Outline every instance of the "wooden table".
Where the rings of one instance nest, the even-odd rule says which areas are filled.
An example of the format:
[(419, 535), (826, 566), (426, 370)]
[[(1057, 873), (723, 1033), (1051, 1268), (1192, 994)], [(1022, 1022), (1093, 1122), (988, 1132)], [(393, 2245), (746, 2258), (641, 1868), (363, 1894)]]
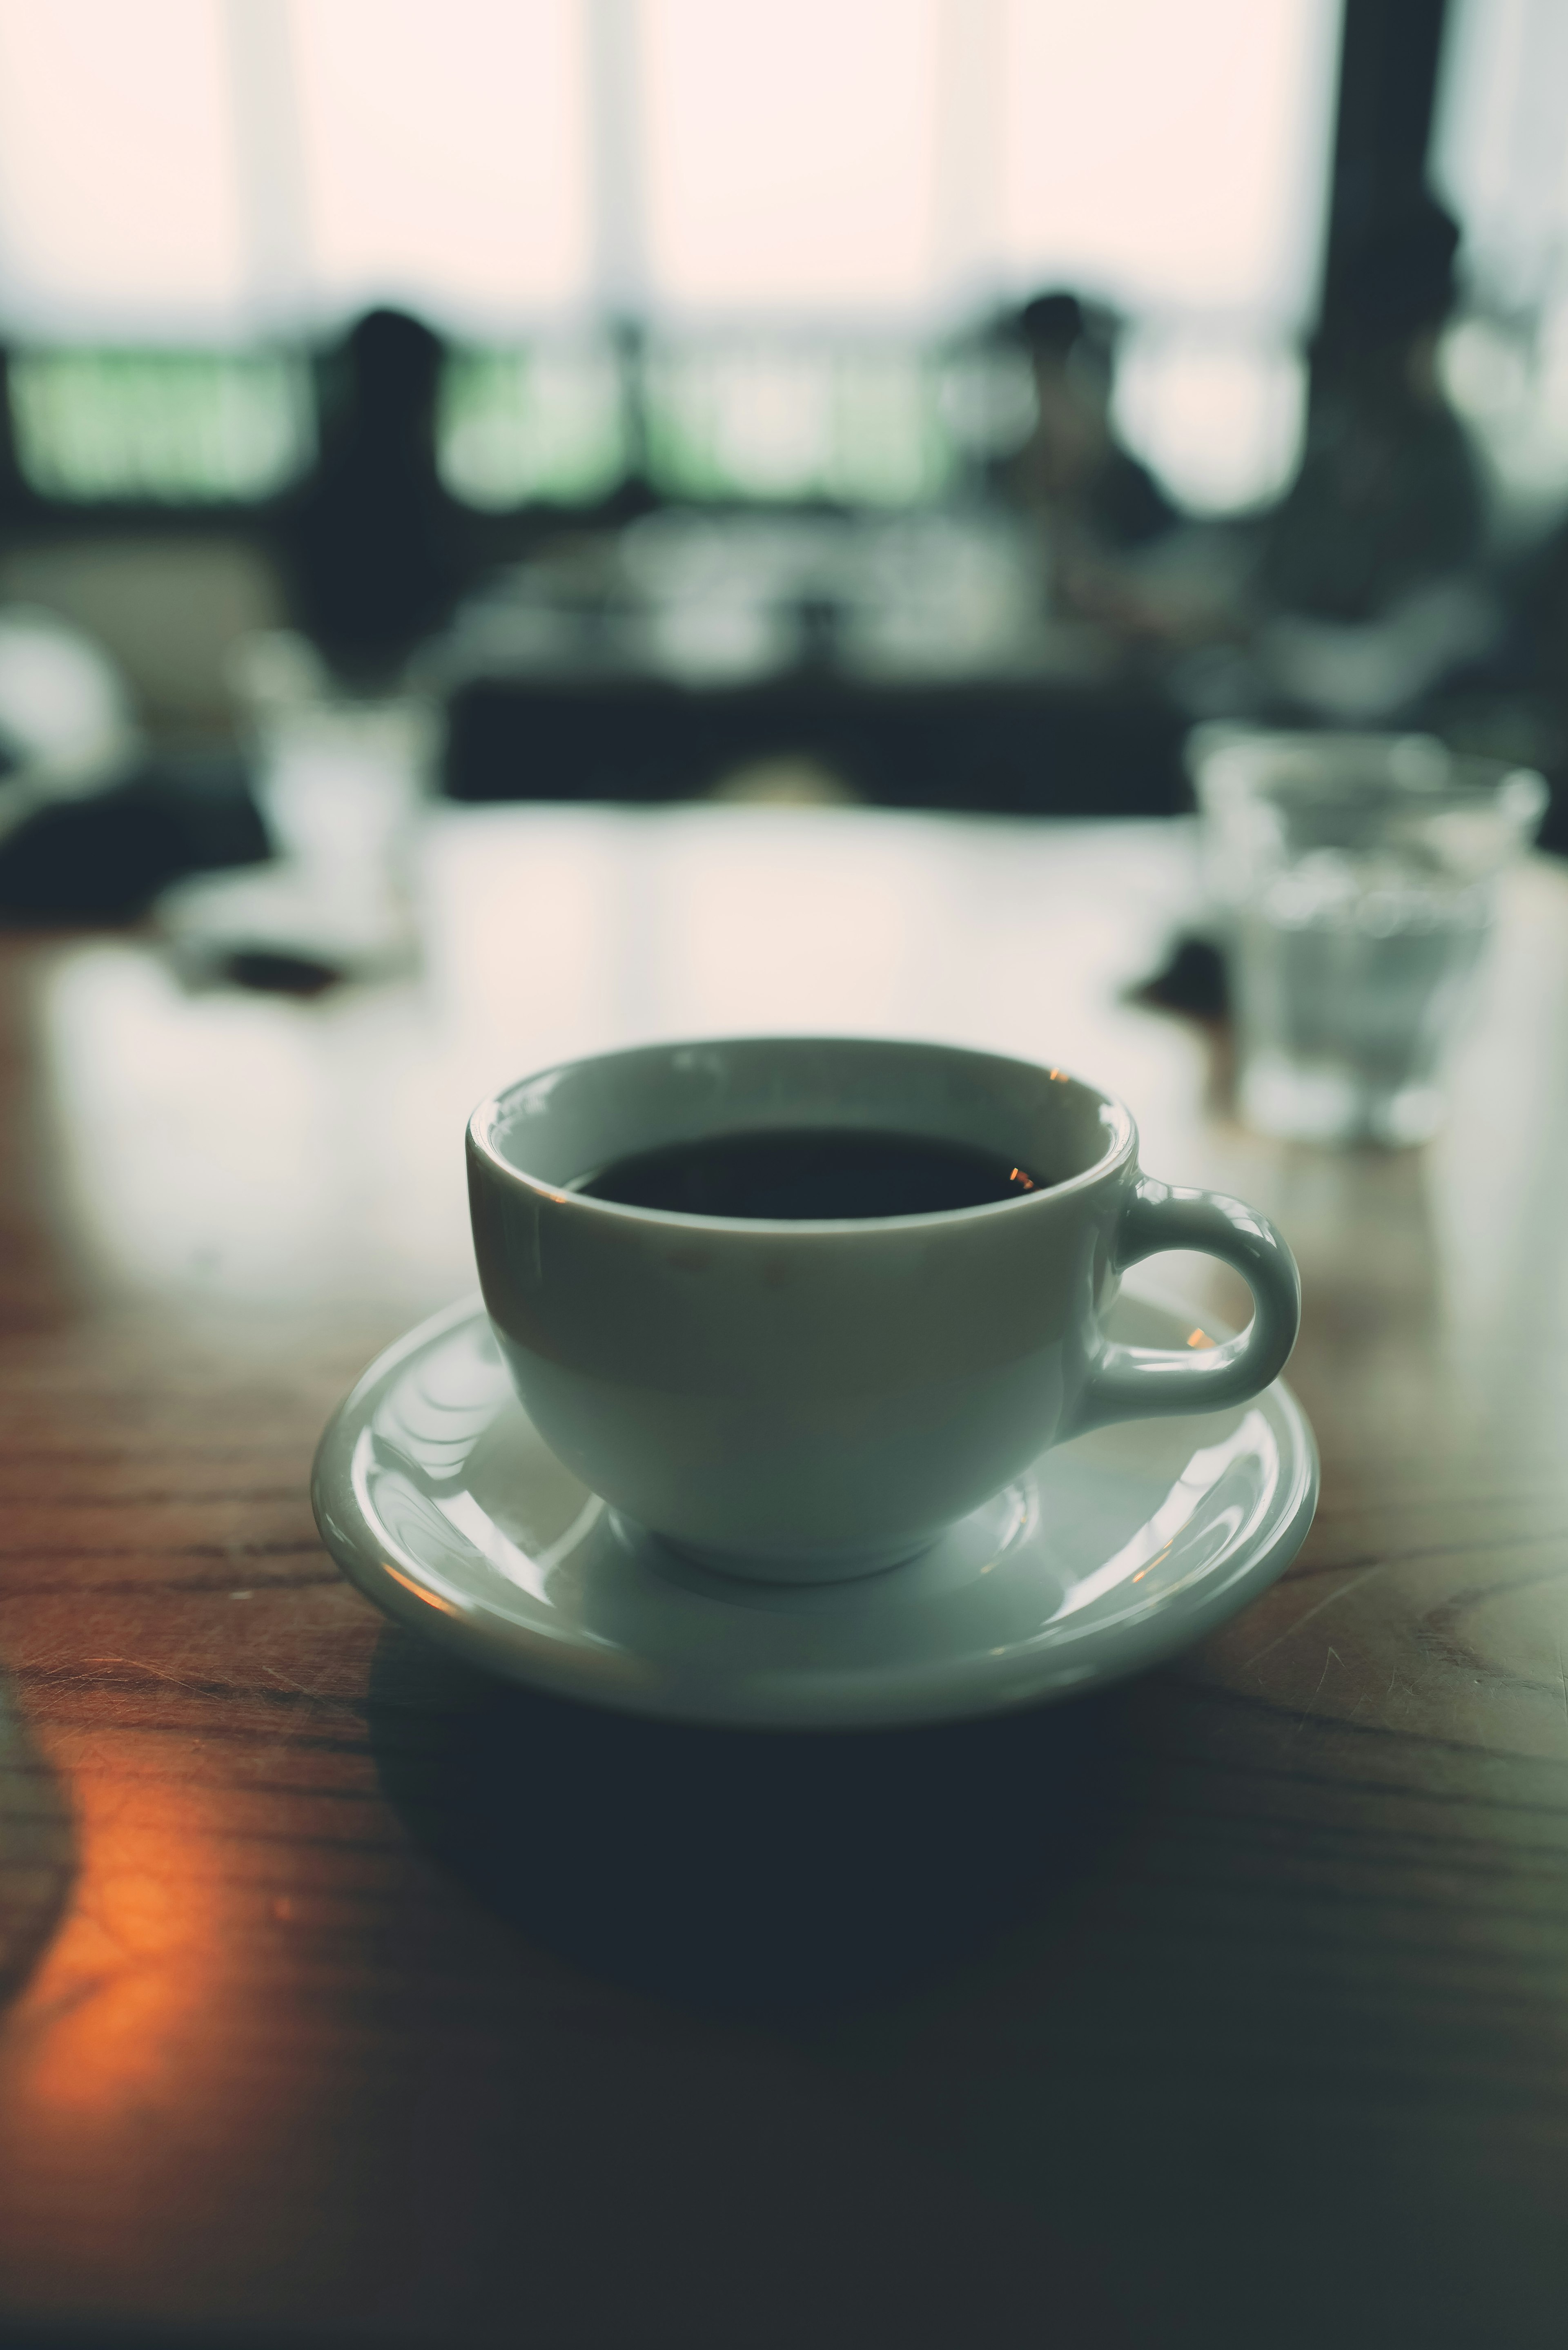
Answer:
[[(538, 808), (442, 813), (419, 847), (420, 970), (310, 1001), (182, 993), (138, 936), (12, 937), (0, 951), (0, 1403), (5, 1418), (0, 1681), (0, 2333), (22, 2341), (582, 2345), (1558, 2344), (1568, 2282), (1568, 874), (1540, 863), (1513, 876), (1485, 1009), (1459, 1059), (1449, 1131), (1423, 1154), (1334, 1157), (1249, 1139), (1217, 1109), (1206, 1037), (1127, 999), (1184, 897), (1190, 847), (1179, 827), (1033, 827), (788, 809), (629, 813)], [(1322, 1440), (1322, 1511), (1288, 1578), (1181, 1665), (1081, 1707), (922, 1735), (793, 1740), (679, 1731), (592, 1715), (497, 1688), (389, 1627), (339, 1580), (315, 1538), (305, 1481), (321, 1420), (371, 1352), (471, 1282), (459, 1137), (472, 1098), (532, 1065), (629, 1037), (779, 1025), (928, 1032), (1076, 1064), (1133, 1102), (1154, 1173), (1232, 1188), (1277, 1216), (1302, 1259), (1307, 1309), (1292, 1376)]]

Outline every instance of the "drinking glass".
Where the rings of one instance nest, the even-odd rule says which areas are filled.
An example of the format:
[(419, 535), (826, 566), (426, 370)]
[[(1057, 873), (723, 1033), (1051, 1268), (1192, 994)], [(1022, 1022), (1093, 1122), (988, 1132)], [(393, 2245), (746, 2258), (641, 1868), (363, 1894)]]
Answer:
[(1407, 1144), (1426, 1139), (1442, 1121), (1441, 1070), (1491, 927), (1494, 877), (1530, 845), (1548, 796), (1541, 776), (1495, 759), (1453, 753), (1431, 737), (1233, 733), (1199, 746), (1194, 761), (1210, 881), (1226, 931), (1238, 1047), (1238, 1107), (1246, 1123), (1272, 1136), (1328, 1143)]

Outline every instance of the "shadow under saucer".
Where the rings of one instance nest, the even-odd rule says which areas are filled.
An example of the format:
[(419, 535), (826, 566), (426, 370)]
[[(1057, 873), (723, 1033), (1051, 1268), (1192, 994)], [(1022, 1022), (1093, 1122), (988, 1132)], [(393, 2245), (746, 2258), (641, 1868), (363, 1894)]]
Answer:
[(370, 1741), (385, 1792), (411, 1830), (491, 1908), (589, 1971), (701, 2006), (760, 2012), (837, 2006), (911, 1983), (975, 1954), (1008, 1927), (1061, 1896), (1105, 1835), (1114, 1765), (1113, 1701), (1092, 1700), (983, 1721), (917, 1730), (808, 1733), (724, 1730), (636, 1718), (526, 1691), (483, 1674), (395, 1627), (387, 1627), (372, 1662), (369, 1711)]

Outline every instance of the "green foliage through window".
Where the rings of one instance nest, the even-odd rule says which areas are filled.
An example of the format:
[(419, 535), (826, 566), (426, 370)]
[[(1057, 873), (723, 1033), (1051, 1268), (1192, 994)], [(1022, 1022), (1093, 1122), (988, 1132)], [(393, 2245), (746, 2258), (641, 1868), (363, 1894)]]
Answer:
[(605, 345), (528, 351), (469, 351), (452, 354), (443, 369), (438, 428), (438, 460), (443, 484), (453, 495), (478, 508), (497, 511), (535, 500), (587, 505), (609, 494), (627, 472), (627, 434), (621, 380), (613, 350)]
[(313, 412), (304, 359), (279, 353), (216, 354), (186, 352), (61, 350), (17, 353), (10, 359), (10, 395), (18, 460), (25, 478), (39, 494), (74, 502), (145, 501), (177, 504), (254, 501), (276, 493), (306, 469), (314, 447)]
[(913, 351), (765, 347), (656, 351), (648, 363), (646, 396), (649, 471), (655, 488), (677, 496), (787, 501), (819, 497), (854, 504), (900, 507), (929, 503), (950, 485), (956, 456), (941, 421), (935, 369)]
[[(448, 492), (474, 508), (500, 512), (535, 501), (591, 506), (612, 492), (629, 470), (638, 391), (650, 485), (675, 500), (781, 503), (814, 498), (892, 510), (932, 504), (952, 486), (961, 457), (938, 360), (909, 349), (661, 341), (626, 364), (639, 371), (630, 382), (610, 341), (597, 339), (524, 348), (452, 351), (443, 368), (437, 426), (438, 466)], [(26, 480), (42, 495), (72, 502), (152, 502), (174, 504), (255, 501), (275, 494), (306, 471), (316, 445), (309, 367), (303, 354), (73, 350), (21, 351), (10, 362), (10, 392), (18, 457)]]
[(654, 490), (679, 500), (784, 502), (815, 498), (895, 509), (930, 503), (950, 486), (958, 462), (951, 433), (943, 421), (938, 367), (916, 351), (744, 345), (684, 346), (659, 343), (637, 360), (639, 385), (624, 388), (610, 346), (453, 354), (444, 374), (439, 438), (441, 475), (452, 494), (478, 507), (498, 511), (534, 499), (588, 504), (611, 492), (628, 468), (628, 392), (640, 388), (648, 473)]

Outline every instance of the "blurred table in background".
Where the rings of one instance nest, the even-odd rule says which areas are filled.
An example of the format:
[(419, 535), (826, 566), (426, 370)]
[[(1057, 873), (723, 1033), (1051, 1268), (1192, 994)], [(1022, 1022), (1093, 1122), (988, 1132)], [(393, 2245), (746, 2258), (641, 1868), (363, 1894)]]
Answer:
[(805, 762), (870, 805), (913, 810), (955, 809), (1015, 816), (1170, 816), (1189, 805), (1180, 752), (1190, 721), (1153, 689), (1104, 689), (1075, 680), (873, 680), (809, 670), (747, 684), (700, 684), (665, 677), (471, 677), (449, 697), (444, 785), (451, 796), (465, 803), (526, 800), (667, 802), (691, 796), (761, 763)]
[(1180, 749), (1190, 718), (1161, 683), (1167, 658), (1112, 629), (1054, 611), (1048, 553), (1040, 533), (1002, 508), (888, 516), (651, 515), (618, 533), (582, 533), (493, 577), (422, 660), (422, 671), (448, 704), (445, 788), (457, 800), (668, 801), (692, 795), (752, 762), (809, 759), (872, 805), (1025, 815), (1168, 815), (1189, 804)]
[[(824, 809), (440, 810), (414, 858), (419, 968), (309, 1000), (180, 990), (152, 942), (131, 934), (12, 937), (0, 943), (0, 1384), (6, 1507), (0, 1544), (0, 2331), (28, 2342), (780, 2345), (1556, 2343), (1568, 2273), (1568, 874), (1538, 861), (1511, 876), (1485, 1004), (1459, 1057), (1449, 1130), (1423, 1154), (1332, 1157), (1252, 1139), (1229, 1121), (1210, 1038), (1137, 1002), (1192, 887), (1183, 826), (1031, 826)], [(1318, 1523), (1285, 1580), (1180, 1665), (1080, 1707), (932, 1733), (792, 1741), (627, 1723), (502, 1690), (381, 1622), (335, 1575), (310, 1523), (306, 1478), (324, 1417), (374, 1350), (472, 1282), (460, 1131), (475, 1097), (535, 1065), (625, 1040), (774, 1027), (926, 1033), (1075, 1065), (1131, 1101), (1155, 1174), (1234, 1190), (1277, 1217), (1302, 1259), (1306, 1319), (1292, 1374), (1324, 1449)], [(1222, 1276), (1181, 1262), (1194, 1303), (1225, 1309)]]

